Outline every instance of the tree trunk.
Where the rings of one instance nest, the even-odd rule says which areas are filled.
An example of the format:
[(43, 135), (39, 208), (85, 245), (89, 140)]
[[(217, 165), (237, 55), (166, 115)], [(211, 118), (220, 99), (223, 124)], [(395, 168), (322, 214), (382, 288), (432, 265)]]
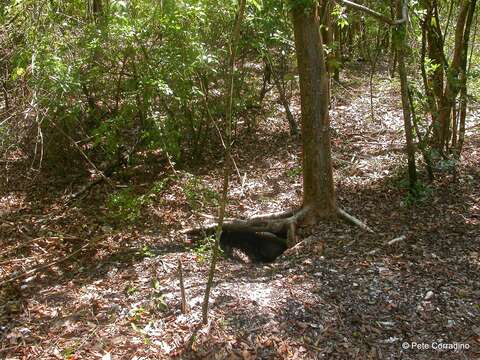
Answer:
[(338, 82), (340, 81), (340, 67), (342, 63), (342, 55), (341, 48), (342, 50), (341, 36), (341, 30), (339, 26), (334, 22), (333, 25), (334, 31), (335, 53), (335, 66), (334, 70), (333, 79)]
[(103, 19), (103, 13), (104, 7), (102, 1), (103, 0), (89, 0), (87, 3), (89, 15), (96, 23), (101, 23)]
[(217, 260), (219, 255), (219, 248), (226, 208), (228, 200), (228, 191), (230, 171), (231, 151), (232, 120), (233, 116), (234, 82), (236, 52), (238, 44), (240, 40), (241, 30), (241, 26), (244, 16), (246, 4), (246, 0), (239, 0), (238, 11), (236, 16), (235, 23), (229, 48), (230, 52), (229, 67), (228, 77), (226, 83), (226, 130), (226, 141), (224, 147), (224, 175), (222, 189), (222, 197), (219, 206), (219, 221), (216, 228), (215, 239), (207, 282), (202, 309), (202, 324), (208, 324), (208, 313), (210, 293), (213, 283)]
[[(389, 62), (389, 69), (390, 77), (393, 79), (395, 76), (397, 64), (397, 53), (395, 43), (395, 32), (394, 34), (395, 29), (392, 28), (391, 31), (390, 51)], [(394, 3), (390, 3), (390, 9), (391, 17), (394, 18), (395, 16), (395, 7)]]
[[(415, 159), (415, 149), (413, 143), (412, 121), (408, 93), (408, 85), (404, 54), (406, 46), (406, 33), (407, 29), (405, 23), (398, 26), (397, 30), (399, 34), (397, 44), (397, 50), (398, 68), (401, 86), (402, 105), (404, 118), (404, 128), (407, 147), (408, 169), (410, 191), (413, 191), (415, 187), (417, 179)], [(401, 17), (402, 11), (402, 6), (401, 1), (398, 1), (397, 12), (398, 17)]]
[[(463, 48), (461, 53), (460, 68), (460, 115), (459, 123), (458, 140), (454, 149), (454, 155), (459, 158), (463, 147), (465, 132), (465, 124), (467, 109), (467, 73), (468, 71), (467, 66), (468, 46), (470, 42), (470, 33), (477, 0), (471, 0), (466, 21), (463, 42)], [(474, 46), (474, 43), (472, 43), (472, 50)]]
[(327, 0), (319, 0), (318, 14), (321, 27), (321, 35), (323, 44), (330, 50), (325, 59), (326, 67), (328, 74), (327, 78), (328, 80), (328, 101), (330, 101), (331, 93), (331, 77), (334, 72), (335, 53), (333, 50), (334, 43), (331, 16), (332, 8), (331, 10), (332, 3)]
[(437, 105), (433, 91), (430, 85), (425, 66), (426, 60), (426, 48), (427, 44), (426, 29), (426, 24), (424, 23), (420, 26), (422, 26), (422, 42), (420, 56), (420, 65), (425, 94), (427, 99), (428, 108), (431, 118), (432, 123), (434, 123), (438, 113)]
[(314, 222), (320, 217), (334, 216), (336, 212), (336, 206), (330, 144), (330, 129), (328, 109), (328, 76), (324, 58), (322, 37), (319, 28), (319, 18), (316, 6), (309, 7), (298, 5), (292, 9), (294, 33), (300, 85), (303, 152), (303, 206), (310, 210), (305, 222)]
[(448, 141), (450, 133), (451, 116), (453, 107), (460, 89), (459, 82), (462, 53), (464, 48), (465, 26), (470, 6), (470, 1), (464, 0), (461, 4), (456, 26), (455, 37), (455, 45), (452, 62), (448, 70), (447, 79), (445, 89), (443, 96), (443, 105), (439, 112), (440, 133), (439, 144), (442, 150), (448, 151)]
[(283, 80), (279, 80), (285, 75), (282, 73), (274, 73), (273, 78), (275, 85), (279, 95), (279, 99), (284, 108), (286, 115), (287, 120), (289, 124), (290, 132), (292, 136), (296, 135), (298, 132), (298, 128), (293, 115), (290, 109), (289, 102), (287, 98), (285, 88), (285, 83), (282, 84)]
[(444, 69), (447, 65), (445, 62), (445, 56), (443, 48), (444, 44), (443, 37), (440, 27), (440, 24), (436, 21), (437, 5), (433, 0), (424, 0), (423, 5), (426, 11), (424, 23), (426, 39), (427, 53), (432, 65), (436, 65), (435, 69), (430, 71), (430, 75), (428, 80), (436, 103), (435, 107), (438, 111), (432, 114), (432, 121), (434, 136), (432, 140), (432, 146), (441, 152), (442, 148), (442, 139), (443, 127), (440, 118), (440, 114), (445, 107), (445, 103), (443, 95), (444, 81)]
[(261, 106), (265, 97), (269, 90), (269, 85), (271, 81), (272, 69), (272, 67), (268, 60), (264, 58), (264, 63), (262, 87), (260, 91), (259, 98), (259, 105)]
[[(456, 145), (456, 120), (453, 116), (456, 99), (461, 89), (464, 63), (463, 56), (468, 46), (471, 24), (475, 8), (476, 0), (461, 0), (458, 5), (459, 9), (456, 22), (454, 41), (453, 57), (451, 64), (447, 63), (444, 46), (444, 37), (440, 27), (437, 2), (432, 0), (423, 0), (422, 4), (426, 11), (422, 27), (422, 60), (425, 60), (425, 41), (427, 45), (428, 57), (436, 67), (427, 79), (423, 68), (422, 71), (425, 87), (431, 87), (426, 92), (429, 102), (429, 106), (432, 117), (432, 122), (434, 133), (431, 143), (434, 148), (446, 158), (449, 154), (449, 143), (451, 138), (453, 145)], [(450, 23), (450, 13), (447, 23)], [(449, 28), (447, 24), (445, 31)], [(433, 100), (429, 99), (433, 96)]]

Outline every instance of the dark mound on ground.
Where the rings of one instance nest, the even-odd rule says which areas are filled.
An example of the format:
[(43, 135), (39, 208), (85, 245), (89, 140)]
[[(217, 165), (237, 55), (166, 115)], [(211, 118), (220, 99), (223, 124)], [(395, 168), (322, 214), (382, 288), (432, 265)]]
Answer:
[(247, 255), (253, 262), (272, 262), (287, 249), (286, 239), (272, 233), (264, 232), (232, 231), (224, 231), (221, 236), (220, 241), (220, 246), (227, 256), (232, 256), (232, 249), (238, 249)]

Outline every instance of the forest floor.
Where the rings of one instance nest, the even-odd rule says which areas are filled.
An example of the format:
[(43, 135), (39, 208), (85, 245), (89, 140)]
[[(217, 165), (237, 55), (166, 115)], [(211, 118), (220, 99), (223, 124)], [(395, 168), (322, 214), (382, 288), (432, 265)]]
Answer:
[[(432, 184), (425, 183), (420, 201), (410, 198), (405, 188), (405, 157), (398, 84), (383, 76), (375, 77), (372, 119), (368, 80), (351, 70), (335, 88), (331, 112), (336, 187), (339, 206), (368, 224), (375, 231), (371, 234), (338, 220), (319, 223), (315, 228), (301, 229), (302, 237), (311, 239), (269, 264), (254, 263), (243, 257), (220, 259), (211, 298), (209, 325), (201, 326), (201, 307), (209, 264), (204, 247), (191, 243), (181, 230), (210, 221), (200, 213), (216, 214), (214, 189), (220, 188), (221, 178), (220, 159), (213, 159), (173, 174), (169, 168), (145, 162), (112, 179), (117, 189), (104, 182), (77, 199), (68, 201), (69, 195), (81, 188), (81, 182), (68, 177), (54, 181), (50, 175), (25, 172), (23, 163), (13, 159), (4, 163), (0, 186), (0, 283), (26, 270), (45, 267), (0, 287), (0, 359), (166, 359), (170, 358), (235, 359), (470, 359), (480, 358), (480, 139), (478, 113), (471, 116), (463, 158), (456, 175), (443, 171)], [(230, 188), (228, 214), (232, 217), (245, 217), (297, 207), (301, 196), (300, 141), (288, 136), (288, 128), (280, 109), (262, 120), (257, 135), (240, 135), (234, 153), (236, 166)], [(181, 258), (189, 312), (182, 315), (178, 269)], [(463, 350), (437, 348), (455, 344)], [(123, 186), (143, 197), (133, 197)], [(292, 107), (298, 117), (298, 105)]]

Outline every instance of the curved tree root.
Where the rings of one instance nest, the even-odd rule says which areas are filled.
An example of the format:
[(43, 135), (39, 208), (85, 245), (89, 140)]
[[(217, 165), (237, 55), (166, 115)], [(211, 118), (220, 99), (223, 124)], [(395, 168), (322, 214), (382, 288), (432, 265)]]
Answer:
[[(286, 234), (288, 248), (289, 247), (295, 244), (297, 224), (306, 216), (309, 211), (309, 208), (305, 207), (300, 209), (294, 209), (283, 212), (279, 212), (275, 213), (255, 216), (247, 220), (237, 219), (229, 219), (223, 223), (222, 230), (226, 232), (247, 232), (281, 234)], [(217, 226), (216, 222), (208, 225), (198, 228), (189, 228), (181, 232), (189, 235), (201, 232), (208, 232), (213, 231)], [(203, 215), (208, 218), (217, 219), (213, 217)]]
[[(294, 209), (283, 212), (255, 216), (249, 219), (230, 219), (223, 223), (222, 230), (226, 232), (248, 232), (261, 233), (282, 234), (286, 234), (286, 244), (288, 249), (294, 246), (298, 243), (296, 232), (297, 233), (298, 224), (306, 217), (311, 210), (309, 207), (303, 207), (299, 209)], [(337, 215), (341, 218), (359, 227), (363, 230), (372, 233), (375, 232), (364, 223), (342, 209), (337, 208)], [(190, 234), (213, 231), (217, 226), (216, 222), (199, 228), (192, 228), (184, 230), (183, 233)], [(209, 218), (216, 219), (212, 216), (205, 216)]]
[(361, 229), (371, 233), (375, 232), (364, 223), (358, 219), (344, 211), (343, 209), (337, 208), (337, 214), (342, 218), (348, 222), (349, 222), (361, 228)]

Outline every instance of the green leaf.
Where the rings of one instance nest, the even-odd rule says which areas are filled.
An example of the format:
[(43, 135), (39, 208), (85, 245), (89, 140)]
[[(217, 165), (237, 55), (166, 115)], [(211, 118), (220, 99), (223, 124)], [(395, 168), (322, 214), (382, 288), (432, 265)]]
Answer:
[(132, 322), (131, 325), (131, 326), (134, 331), (139, 333), (143, 335), (147, 335), (147, 334), (144, 330), (139, 328), (136, 324)]
[(159, 290), (160, 288), (160, 283), (158, 279), (156, 278), (155, 277), (152, 281), (152, 288), (155, 290)]
[(14, 81), (20, 77), (22, 77), (25, 73), (25, 69), (22, 67), (17, 67), (14, 71), (12, 77)]
[(249, 0), (250, 3), (255, 7), (257, 11), (261, 11), (262, 9), (262, 4), (258, 3), (260, 2), (256, 0)]

